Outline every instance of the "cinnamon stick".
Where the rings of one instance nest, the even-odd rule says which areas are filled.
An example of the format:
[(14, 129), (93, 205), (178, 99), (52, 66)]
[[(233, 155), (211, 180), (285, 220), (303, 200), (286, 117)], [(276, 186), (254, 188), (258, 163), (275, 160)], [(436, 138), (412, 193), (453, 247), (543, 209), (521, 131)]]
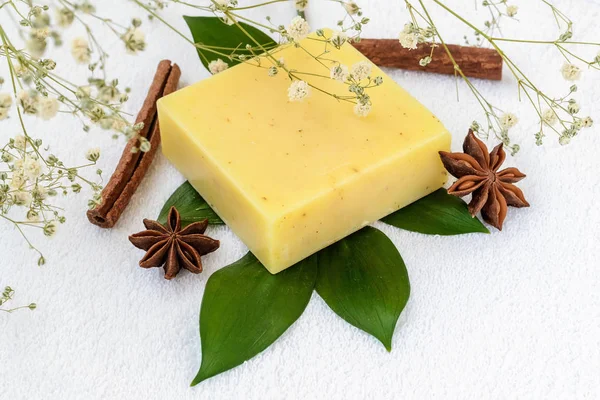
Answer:
[[(420, 60), (431, 54), (431, 47), (426, 44), (419, 44), (417, 49), (411, 50), (402, 47), (397, 39), (362, 39), (361, 41), (352, 45), (378, 66), (453, 75), (455, 71), (454, 65), (444, 48), (440, 46), (434, 49), (432, 62), (424, 68), (418, 64)], [(501, 80), (502, 74), (503, 59), (495, 50), (476, 47), (471, 47), (455, 45), (447, 45), (450, 52), (464, 74), (469, 77), (493, 80)]]
[(148, 152), (132, 151), (138, 144), (138, 138), (132, 138), (126, 145), (121, 158), (112, 176), (102, 192), (102, 203), (92, 210), (88, 210), (87, 215), (90, 222), (103, 228), (110, 228), (114, 226), (125, 209), (149, 168), (160, 144), (160, 133), (157, 115), (156, 103), (158, 99), (175, 91), (177, 87), (181, 73), (179, 67), (175, 64), (171, 65), (171, 61), (165, 60), (160, 62), (144, 103), (136, 119), (136, 123), (144, 122), (144, 126), (139, 134), (147, 139), (152, 146)]

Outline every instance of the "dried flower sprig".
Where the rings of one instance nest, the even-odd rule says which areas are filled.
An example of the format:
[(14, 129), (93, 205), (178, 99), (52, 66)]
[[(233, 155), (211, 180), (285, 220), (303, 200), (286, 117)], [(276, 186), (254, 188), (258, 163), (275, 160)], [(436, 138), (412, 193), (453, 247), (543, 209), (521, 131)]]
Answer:
[[(575, 81), (580, 78), (582, 70), (576, 63), (585, 64), (591, 69), (600, 69), (600, 52), (592, 61), (571, 50), (571, 45), (584, 45), (590, 47), (600, 47), (600, 42), (579, 42), (571, 41), (573, 34), (573, 21), (548, 1), (542, 0), (550, 9), (560, 31), (558, 39), (546, 41), (523, 39), (511, 39), (502, 37), (500, 23), (503, 17), (515, 19), (518, 13), (518, 6), (508, 4), (507, 0), (484, 0), (483, 5), (490, 12), (490, 19), (484, 23), (485, 28), (479, 28), (440, 0), (433, 0), (433, 3), (440, 7), (459, 22), (475, 33), (478, 46), (488, 44), (500, 54), (517, 83), (520, 99), (524, 98), (531, 104), (539, 118), (539, 130), (535, 135), (536, 144), (541, 146), (548, 130), (557, 134), (559, 143), (565, 145), (583, 129), (593, 126), (592, 117), (579, 117), (580, 107), (572, 95), (579, 89), (574, 83), (566, 96), (558, 98), (549, 95), (544, 91), (506, 54), (501, 46), (503, 42), (508, 42), (537, 45), (550, 45), (556, 48), (564, 60), (560, 73), (568, 81)], [(425, 66), (430, 63), (437, 48), (441, 47), (448, 55), (454, 64), (457, 76), (465, 82), (483, 109), (485, 126), (474, 120), (471, 129), (485, 139), (492, 133), (514, 154), (519, 151), (519, 145), (514, 143), (508, 132), (516, 125), (518, 119), (514, 114), (505, 112), (488, 101), (471, 80), (464, 75), (452, 55), (423, 1), (412, 2), (404, 0), (411, 18), (411, 23), (406, 24), (399, 36), (400, 43), (407, 48), (415, 48), (418, 43), (428, 43), (431, 47), (431, 55), (421, 60), (420, 65)]]
[[(371, 76), (372, 66), (368, 61), (351, 66), (343, 65), (333, 58), (335, 54), (333, 50), (338, 49), (346, 42), (359, 42), (363, 26), (369, 22), (358, 5), (354, 1), (330, 0), (341, 5), (345, 15), (337, 23), (337, 30), (329, 33), (323, 29), (316, 30), (317, 38), (312, 39), (322, 43), (322, 50), (315, 52), (303, 46), (301, 42), (311, 32), (311, 28), (303, 16), (303, 12), (309, 3), (309, 0), (292, 0), (293, 4), (300, 13), (286, 25), (274, 23), (270, 16), (266, 17), (267, 24), (247, 18), (243, 13), (244, 10), (266, 6), (278, 3), (290, 3), (290, 0), (272, 0), (248, 6), (238, 6), (237, 0), (208, 0), (205, 5), (198, 5), (179, 0), (152, 1), (149, 5), (139, 0), (131, 0), (149, 13), (150, 18), (160, 21), (202, 52), (212, 53), (220, 57), (208, 64), (210, 72), (215, 74), (226, 70), (231, 62), (249, 64), (265, 69), (267, 74), (272, 77), (284, 74), (290, 81), (288, 96), (290, 101), (300, 101), (309, 96), (312, 90), (316, 90), (337, 100), (354, 104), (354, 113), (361, 117), (366, 117), (373, 106), (368, 91), (383, 83), (382, 77)], [(231, 48), (208, 46), (201, 43), (195, 43), (161, 17), (159, 12), (171, 3), (179, 4), (212, 14), (228, 25), (236, 25), (247, 37), (248, 43), (241, 44), (251, 55), (241, 54), (237, 51), (240, 47)], [(276, 53), (283, 46), (294, 46), (301, 49), (312, 58), (322, 73), (303, 71), (279, 58)], [(278, 43), (274, 46), (264, 46), (242, 27), (241, 22), (248, 24), (278, 36)], [(322, 79), (332, 79), (340, 83), (340, 92), (331, 92), (318, 83)]]
[(6, 286), (3, 291), (0, 295), (0, 311), (2, 312), (11, 313), (18, 310), (28, 308), (26, 309), (35, 310), (37, 307), (36, 303), (30, 303), (29, 305), (19, 306), (12, 308), (6, 308), (5, 304), (12, 300), (15, 292), (10, 286)]
[[(134, 18), (129, 25), (121, 25), (97, 14), (94, 5), (88, 1), (55, 0), (48, 5), (38, 1), (8, 0), (0, 3), (0, 12), (15, 22), (14, 28), (9, 31), (7, 25), (0, 25), (0, 58), (5, 60), (9, 89), (4, 89), (5, 80), (0, 77), (0, 121), (16, 118), (17, 124), (21, 132), (0, 147), (0, 219), (13, 225), (25, 239), (31, 248), (38, 252), (38, 265), (45, 264), (45, 258), (27, 237), (26, 231), (39, 229), (47, 236), (53, 236), (59, 224), (66, 222), (62, 210), (52, 202), (58, 194), (79, 193), (85, 185), (92, 189), (92, 197), (87, 206), (93, 207), (100, 202), (101, 171), (97, 169), (98, 181), (91, 181), (83, 176), (82, 171), (94, 167), (100, 155), (99, 150), (90, 150), (87, 155), (88, 162), (75, 167), (67, 166), (55, 155), (42, 146), (42, 141), (31, 136), (27, 129), (26, 116), (32, 115), (44, 120), (52, 119), (59, 113), (70, 114), (80, 120), (84, 131), (89, 131), (92, 125), (114, 132), (114, 136), (137, 137), (141, 127), (128, 123), (128, 116), (121, 109), (128, 99), (129, 88), (121, 89), (117, 79), (108, 79), (107, 64), (108, 55), (86, 20), (98, 20), (121, 40), (126, 51), (133, 54), (145, 48), (144, 35), (140, 29), (141, 21)], [(75, 62), (87, 65), (90, 76), (85, 84), (78, 84), (58, 73), (57, 64), (52, 58), (44, 58), (51, 40), (56, 48), (63, 44), (62, 31), (77, 23), (85, 29), (86, 37), (74, 38), (70, 50)], [(149, 149), (147, 141), (140, 137), (139, 150)]]

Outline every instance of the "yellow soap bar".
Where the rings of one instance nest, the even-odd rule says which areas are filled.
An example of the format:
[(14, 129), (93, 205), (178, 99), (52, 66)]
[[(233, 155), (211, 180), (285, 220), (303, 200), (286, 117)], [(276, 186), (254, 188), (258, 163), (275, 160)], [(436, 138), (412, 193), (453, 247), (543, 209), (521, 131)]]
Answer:
[[(283, 71), (274, 77), (268, 76), (267, 69), (245, 64), (241, 64), (158, 100), (158, 108), (164, 154), (190, 182), (228, 226), (233, 230), (271, 273), (277, 273), (350, 234), (436, 190), (444, 184), (447, 177), (437, 152), (449, 149), (451, 136), (434, 115), (374, 65), (371, 76), (383, 76), (383, 85), (368, 90), (374, 107), (367, 117), (355, 116), (352, 104), (338, 101), (313, 89), (309, 97), (300, 102), (290, 102), (286, 93), (291, 81)], [(328, 75), (328, 71), (300, 49), (289, 46), (277, 53), (292, 69)], [(349, 66), (366, 58), (348, 43), (340, 49), (331, 48), (329, 57)], [(347, 85), (333, 80), (306, 76), (306, 80), (332, 93), (348, 95)], [(322, 52), (324, 43), (308, 39), (302, 45), (316, 55)]]

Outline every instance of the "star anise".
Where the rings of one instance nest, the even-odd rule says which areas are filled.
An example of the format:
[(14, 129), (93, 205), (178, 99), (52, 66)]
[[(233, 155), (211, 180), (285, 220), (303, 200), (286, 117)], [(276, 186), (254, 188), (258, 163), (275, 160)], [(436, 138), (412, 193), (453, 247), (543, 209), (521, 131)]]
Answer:
[(147, 230), (129, 236), (129, 240), (135, 247), (148, 251), (138, 264), (143, 268), (150, 268), (164, 266), (165, 278), (170, 280), (176, 276), (182, 267), (196, 274), (202, 272), (201, 256), (212, 252), (218, 249), (220, 244), (218, 240), (213, 239), (203, 234), (208, 226), (208, 220), (193, 223), (182, 229), (179, 212), (172, 206), (168, 214), (167, 223), (163, 225), (156, 221), (144, 219), (143, 222)]
[(497, 146), (488, 155), (488, 148), (482, 141), (475, 137), (474, 132), (470, 130), (463, 144), (463, 153), (451, 153), (440, 151), (439, 153), (443, 163), (448, 172), (459, 179), (448, 189), (448, 193), (460, 197), (472, 194), (472, 199), (468, 206), (470, 214), (474, 217), (480, 210), (485, 221), (500, 230), (507, 214), (508, 206), (517, 207), (529, 207), (529, 203), (525, 199), (522, 191), (513, 184), (527, 177), (516, 168), (508, 168), (498, 172), (506, 157), (502, 143)]

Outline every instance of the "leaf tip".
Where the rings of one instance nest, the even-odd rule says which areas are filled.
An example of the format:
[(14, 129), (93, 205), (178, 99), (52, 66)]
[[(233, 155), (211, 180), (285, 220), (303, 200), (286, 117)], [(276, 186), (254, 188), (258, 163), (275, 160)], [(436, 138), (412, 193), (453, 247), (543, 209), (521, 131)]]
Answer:
[(193, 380), (190, 385), (190, 387), (193, 387), (197, 385), (207, 379), (207, 377), (202, 376), (202, 369), (201, 369)]

